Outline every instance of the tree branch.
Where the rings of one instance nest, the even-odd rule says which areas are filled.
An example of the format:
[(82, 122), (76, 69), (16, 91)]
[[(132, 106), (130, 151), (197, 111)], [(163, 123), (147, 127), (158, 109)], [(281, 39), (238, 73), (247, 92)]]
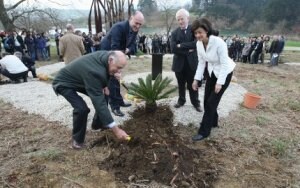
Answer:
[(14, 9), (20, 5), (22, 3), (26, 1), (27, 0), (21, 0), (12, 6), (5, 9), (7, 11), (13, 10)]

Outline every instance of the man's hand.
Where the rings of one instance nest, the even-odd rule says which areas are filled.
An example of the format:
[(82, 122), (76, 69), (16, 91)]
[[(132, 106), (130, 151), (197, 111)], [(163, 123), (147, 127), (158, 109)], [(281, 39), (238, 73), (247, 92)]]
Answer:
[(107, 88), (109, 87), (105, 87), (104, 89), (103, 87), (103, 93), (108, 96), (110, 93), (109, 89)]
[(115, 73), (114, 76), (117, 80), (120, 80), (121, 78), (121, 73)]
[(215, 87), (215, 93), (218, 94), (222, 88), (222, 85), (220, 84), (216, 84)]
[(197, 91), (198, 89), (198, 80), (194, 80), (192, 84), (192, 86), (193, 90)]
[(113, 132), (116, 137), (120, 140), (128, 140), (129, 135), (123, 130), (117, 126), (114, 126), (112, 129)]

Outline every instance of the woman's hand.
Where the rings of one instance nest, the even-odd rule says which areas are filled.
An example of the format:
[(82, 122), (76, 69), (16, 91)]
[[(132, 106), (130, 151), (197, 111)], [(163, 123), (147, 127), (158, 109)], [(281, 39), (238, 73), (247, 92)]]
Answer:
[(192, 84), (192, 86), (193, 90), (197, 91), (198, 89), (198, 80), (194, 80)]
[(222, 88), (222, 85), (220, 84), (216, 84), (215, 87), (215, 93), (218, 94)]

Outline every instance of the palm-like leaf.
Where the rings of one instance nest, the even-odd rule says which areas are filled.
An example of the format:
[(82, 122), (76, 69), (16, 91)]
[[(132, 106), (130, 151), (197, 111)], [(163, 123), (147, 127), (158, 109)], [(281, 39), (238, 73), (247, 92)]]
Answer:
[(161, 74), (159, 74), (156, 78), (152, 84), (152, 75), (150, 74), (146, 77), (145, 81), (141, 78), (138, 79), (138, 84), (132, 83), (129, 85), (128, 89), (128, 93), (136, 96), (146, 101), (146, 107), (147, 109), (147, 104), (152, 104), (156, 105), (156, 101), (160, 99), (167, 98), (170, 94), (176, 90), (176, 88), (175, 87), (167, 90), (168, 91), (164, 91), (164, 89), (168, 87), (172, 81), (173, 80), (167, 77), (166, 76), (163, 80)]

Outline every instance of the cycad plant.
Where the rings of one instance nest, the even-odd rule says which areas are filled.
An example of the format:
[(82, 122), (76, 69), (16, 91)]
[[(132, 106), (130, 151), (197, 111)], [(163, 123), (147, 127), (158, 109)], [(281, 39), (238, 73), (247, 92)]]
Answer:
[(163, 80), (161, 74), (159, 74), (156, 78), (152, 84), (152, 75), (150, 74), (146, 77), (145, 82), (142, 78), (138, 78), (138, 84), (132, 82), (128, 88), (128, 93), (144, 100), (145, 100), (145, 110), (148, 112), (153, 112), (157, 109), (157, 105), (156, 101), (167, 97), (177, 89), (174, 87), (167, 89), (166, 89), (170, 84), (172, 80), (166, 76)]

